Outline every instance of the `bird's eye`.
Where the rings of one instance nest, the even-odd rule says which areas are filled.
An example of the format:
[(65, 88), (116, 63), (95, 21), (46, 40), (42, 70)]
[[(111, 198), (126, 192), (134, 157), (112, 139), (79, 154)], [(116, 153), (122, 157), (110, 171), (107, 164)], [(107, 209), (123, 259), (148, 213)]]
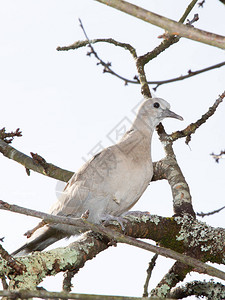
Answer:
[(159, 108), (160, 106), (161, 105), (157, 102), (156, 102), (152, 105), (156, 108)]

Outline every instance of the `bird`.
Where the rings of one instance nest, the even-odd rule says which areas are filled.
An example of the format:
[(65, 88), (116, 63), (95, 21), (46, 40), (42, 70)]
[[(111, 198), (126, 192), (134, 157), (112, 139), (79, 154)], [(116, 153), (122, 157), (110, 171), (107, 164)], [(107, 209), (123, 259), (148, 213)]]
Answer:
[[(153, 132), (158, 124), (165, 118), (175, 118), (183, 121), (183, 118), (170, 110), (170, 104), (162, 98), (148, 98), (143, 100), (137, 112), (133, 122), (130, 128), (117, 143), (106, 148), (95, 155), (80, 168), (71, 178), (68, 182), (60, 198), (52, 206), (49, 213), (53, 215), (79, 218), (88, 211), (88, 216), (87, 220), (92, 223), (97, 224), (111, 219), (122, 218), (122, 215), (130, 210), (140, 198), (148, 186), (153, 176), (153, 165), (151, 155), (151, 144)], [(31, 252), (36, 251), (41, 251), (58, 240), (83, 233), (82, 231), (74, 226), (63, 224), (46, 224), (39, 228), (29, 237), (24, 245), (11, 254), (17, 256), (27, 255)]]

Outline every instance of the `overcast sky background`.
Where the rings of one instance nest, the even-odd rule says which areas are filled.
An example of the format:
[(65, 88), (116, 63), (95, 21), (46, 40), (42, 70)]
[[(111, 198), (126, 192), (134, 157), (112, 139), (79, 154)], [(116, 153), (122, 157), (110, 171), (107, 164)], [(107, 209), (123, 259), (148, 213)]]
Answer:
[[(65, 52), (57, 52), (55, 47), (67, 45), (84, 38), (77, 18), (81, 18), (89, 38), (110, 37), (120, 41), (129, 43), (135, 47), (139, 55), (151, 50), (160, 43), (158, 36), (163, 34), (163, 30), (92, 0), (75, 1), (43, 0), (35, 1), (17, 0), (1, 1), (0, 22), (1, 33), (0, 46), (0, 95), (1, 99), (0, 116), (0, 128), (5, 127), (9, 132), (19, 127), (22, 131), (23, 137), (14, 139), (12, 146), (27, 154), (31, 152), (40, 154), (49, 162), (74, 172), (90, 157), (89, 152), (100, 142), (105, 148), (112, 143), (106, 135), (113, 130), (124, 117), (133, 120), (132, 108), (142, 99), (139, 85), (124, 86), (123, 82), (111, 75), (102, 73), (102, 67), (96, 65), (95, 58), (86, 56), (87, 48)], [(184, 139), (177, 141), (174, 146), (178, 161), (189, 185), (193, 199), (193, 206), (196, 211), (211, 211), (224, 205), (225, 183), (225, 170), (224, 159), (217, 165), (209, 154), (213, 152), (217, 153), (225, 147), (224, 115), (225, 106), (223, 102), (214, 116), (193, 135), (189, 147), (185, 144)], [(141, 296), (148, 264), (153, 254), (149, 252), (124, 245), (119, 245), (101, 253), (94, 259), (86, 263), (73, 280), (73, 292)], [(184, 117), (183, 122), (173, 119), (163, 121), (168, 132), (182, 129), (199, 118), (224, 90), (225, 68), (220, 68), (183, 81), (161, 86), (155, 94), (171, 103), (172, 110)], [(55, 192), (63, 187), (59, 182), (31, 171), (31, 176), (27, 176), (24, 167), (0, 155), (0, 199), (11, 203), (46, 212), (57, 197)], [(163, 80), (186, 74), (189, 69), (193, 71), (224, 61), (224, 52), (220, 49), (182, 38), (179, 43), (172, 46), (147, 66), (146, 71), (149, 80)], [(37, 224), (37, 219), (0, 210), (0, 237), (5, 237), (3, 245), (10, 253), (26, 241), (23, 233)], [(153, 182), (132, 210), (141, 210), (164, 216), (172, 216), (172, 198), (168, 182)], [(113, 69), (120, 74), (131, 79), (137, 74), (134, 62), (128, 52), (112, 45), (99, 44), (93, 46), (103, 60), (112, 62)], [(225, 6), (218, 1), (207, 0), (203, 9), (197, 7), (191, 12), (190, 19), (197, 12), (200, 18), (195, 27), (224, 35), (224, 27), (221, 20), (224, 20)], [(176, 20), (180, 18), (190, 1), (139, 0), (138, 5), (169, 18)], [(173, 263), (165, 258), (159, 258), (150, 283), (150, 289), (154, 287)], [(62, 273), (55, 277), (47, 278), (42, 284), (50, 290), (61, 291)], [(155, 133), (152, 150), (154, 161), (164, 157), (163, 149)], [(224, 212), (204, 219), (209, 225), (224, 227)], [(202, 276), (191, 273), (187, 280), (193, 280)], [(69, 241), (63, 240), (56, 245), (66, 246)]]

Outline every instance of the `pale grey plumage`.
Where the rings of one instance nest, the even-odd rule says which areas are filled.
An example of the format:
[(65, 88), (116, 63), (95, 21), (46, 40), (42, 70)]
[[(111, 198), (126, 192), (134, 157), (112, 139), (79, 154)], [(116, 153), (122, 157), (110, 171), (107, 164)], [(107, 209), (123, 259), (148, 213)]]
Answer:
[[(59, 200), (54, 204), (50, 210), (51, 214), (62, 216), (80, 217), (85, 211), (89, 211), (88, 221), (95, 223), (99, 223), (104, 219), (110, 216), (118, 217), (129, 210), (139, 199), (147, 187), (153, 175), (153, 169), (151, 155), (151, 143), (152, 135), (156, 126), (166, 117), (172, 117), (182, 120), (182, 118), (169, 110), (170, 106), (165, 100), (158, 98), (152, 98), (144, 101), (141, 105), (134, 121), (131, 127), (117, 144), (111, 146), (105, 149), (93, 157), (90, 161), (86, 162), (70, 180), (67, 184), (63, 194)], [(73, 235), (78, 234), (79, 230), (71, 226), (60, 224), (50, 226), (46, 225), (42, 228), (38, 229), (28, 240), (26, 244), (13, 253), (19, 255), (28, 253), (35, 250), (42, 250), (59, 239)]]

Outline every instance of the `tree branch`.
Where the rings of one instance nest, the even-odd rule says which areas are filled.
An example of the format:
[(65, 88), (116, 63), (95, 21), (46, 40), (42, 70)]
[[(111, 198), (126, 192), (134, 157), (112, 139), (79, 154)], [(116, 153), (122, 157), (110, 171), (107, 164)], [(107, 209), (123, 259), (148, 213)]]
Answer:
[(148, 297), (148, 289), (150, 278), (151, 278), (152, 272), (155, 266), (157, 258), (158, 258), (158, 254), (155, 254), (152, 258), (150, 262), (147, 270), (147, 274), (145, 282), (144, 287), (143, 297)]
[(2, 246), (1, 244), (0, 246), (0, 255), (3, 259), (7, 261), (7, 262), (10, 267), (11, 268), (16, 271), (17, 274), (21, 274), (26, 270), (25, 266), (17, 261), (16, 260), (16, 259), (11, 256)]
[(52, 164), (45, 162), (45, 166), (43, 168), (43, 164), (38, 164), (35, 160), (21, 152), (12, 147), (2, 140), (0, 138), (0, 152), (5, 156), (8, 158), (13, 160), (23, 165), (26, 169), (27, 170), (32, 170), (46, 176), (50, 177), (63, 181), (67, 182), (72, 176), (74, 173), (70, 171), (62, 169)]
[(33, 298), (54, 299), (70, 299), (91, 300), (143, 300), (143, 298), (141, 297), (132, 297), (107, 295), (81, 294), (77, 293), (59, 292), (53, 292), (38, 290), (32, 290), (34, 291), (25, 290), (7, 291), (3, 290), (5, 291), (0, 291), (0, 296), (7, 297), (10, 299), (18, 299), (16, 298), (25, 299)]
[(225, 49), (225, 37), (212, 33), (191, 27), (177, 22), (149, 11), (145, 9), (122, 0), (94, 0), (104, 4), (105, 4), (142, 20), (167, 30), (169, 34), (176, 35), (207, 44), (213, 46), (223, 49)]
[[(157, 131), (159, 135), (160, 140), (164, 146), (164, 150), (166, 154), (166, 158), (162, 159), (161, 161), (157, 163), (163, 171), (170, 185), (173, 197), (173, 210), (176, 215), (182, 215), (187, 213), (195, 217), (195, 213), (192, 206), (192, 199), (189, 187), (181, 170), (177, 162), (175, 154), (173, 150), (172, 144), (173, 142), (170, 136), (166, 133), (164, 128), (161, 122), (157, 127)], [(161, 162), (162, 166), (160, 166)]]
[(154, 87), (155, 92), (157, 88), (162, 85), (165, 84), (174, 82), (184, 80), (186, 79), (200, 74), (214, 69), (219, 68), (225, 65), (225, 61), (220, 63), (219, 63), (202, 69), (194, 71), (189, 70), (187, 75), (182, 75), (178, 77), (173, 78), (166, 80), (157, 81), (153, 82), (154, 81), (147, 82), (150, 84), (156, 84), (156, 87)]
[[(0, 209), (8, 210), (26, 214), (30, 211), (29, 215), (41, 218), (42, 215), (44, 220), (50, 222), (72, 225), (77, 227), (82, 226), (87, 229), (91, 230), (117, 242), (125, 243), (142, 249), (156, 253), (160, 255), (174, 259), (192, 267), (198, 272), (203, 273), (220, 278), (225, 280), (225, 273), (202, 262), (197, 259), (190, 257), (167, 248), (155, 246), (136, 239), (134, 238), (151, 238), (163, 244), (163, 240), (166, 235), (167, 247), (168, 245), (168, 240), (171, 244), (168, 246), (183, 252), (184, 250), (179, 241), (183, 240), (184, 229), (188, 233), (192, 232), (194, 237), (193, 243), (197, 243), (199, 246), (198, 236), (200, 235), (201, 244), (203, 240), (201, 233), (199, 233), (199, 228), (204, 226), (203, 230), (206, 231), (206, 225), (190, 218), (180, 218), (170, 219), (156, 216), (152, 216), (148, 214), (131, 212), (125, 216), (125, 220), (127, 220), (124, 225), (126, 232), (134, 237), (122, 235), (120, 225), (117, 221), (113, 221), (117, 226), (110, 225), (110, 227), (106, 228), (101, 225), (93, 224), (84, 219), (77, 219), (46, 214), (22, 208), (18, 206), (10, 205), (8, 203), (1, 201), (0, 204)], [(210, 241), (210, 233), (206, 241), (210, 243), (210, 248), (207, 243), (208, 248), (200, 257), (203, 261), (206, 254), (207, 260), (209, 260), (211, 254), (214, 262), (216, 257), (214, 248), (215, 240)], [(225, 231), (216, 232), (219, 230), (217, 229), (210, 229), (213, 230), (213, 238), (217, 235), (219, 240), (221, 237), (223, 246), (218, 248), (221, 255), (221, 249), (225, 247), (224, 243)], [(62, 269), (58, 267), (59, 271), (66, 270), (65, 267), (65, 255), (57, 253), (57, 249), (51, 251), (64, 258)], [(7, 268), (3, 263), (2, 268), (4, 273), (11, 272), (11, 268)], [(81, 252), (82, 248), (80, 241), (72, 244), (80, 250)], [(43, 258), (50, 252), (38, 253), (37, 255), (39, 260), (43, 253)], [(199, 224), (197, 236), (193, 232), (195, 227), (196, 231), (197, 224)], [(193, 247), (189, 239), (188, 243), (185, 247)], [(79, 263), (82, 261), (82, 267), (84, 263), (83, 256), (81, 260), (79, 256)], [(222, 257), (215, 262), (223, 262)], [(99, 252), (94, 254), (91, 250), (91, 258)], [(26, 259), (26, 267), (29, 260), (29, 256)], [(37, 284), (37, 280), (42, 280), (39, 276), (35, 281)], [(24, 262), (23, 258), (17, 260), (22, 262)], [(110, 245), (105, 245), (103, 250)], [(211, 248), (213, 248), (213, 251), (210, 255)], [(69, 245), (69, 249), (74, 246)], [(85, 259), (90, 259), (87, 255)], [(76, 268), (74, 264), (72, 268)], [(39, 269), (38, 274), (41, 273)]]
[(182, 299), (193, 295), (199, 297), (205, 297), (208, 299), (224, 299), (225, 297), (225, 287), (224, 285), (220, 283), (216, 283), (212, 281), (208, 282), (204, 281), (203, 282), (199, 281), (194, 281), (192, 282), (187, 283), (183, 286), (181, 286), (174, 289), (169, 293), (168, 297), (170, 297), (173, 299)]
[(111, 38), (100, 38), (98, 39), (94, 39), (81, 41), (77, 41), (74, 43), (68, 46), (59, 47), (61, 46), (59, 46), (55, 49), (58, 51), (64, 51), (73, 50), (86, 46), (90, 44), (93, 44), (101, 42), (109, 43), (122, 48), (129, 51), (134, 58), (138, 57), (137, 56), (135, 48), (133, 47), (129, 44), (120, 42), (115, 40)]
[(202, 213), (197, 213), (196, 212), (197, 216), (203, 217), (202, 218), (206, 216), (212, 215), (216, 213), (218, 213), (225, 208), (225, 206), (224, 206), (220, 208), (210, 212), (206, 213), (200, 212)]
[[(96, 43), (101, 42), (109, 43), (123, 48), (129, 51), (136, 60), (137, 56), (135, 49), (129, 44), (122, 43), (111, 39), (95, 39), (91, 40), (78, 41), (69, 46), (57, 47), (57, 51), (66, 51), (78, 49), (78, 48), (87, 46), (87, 45)], [(181, 81), (200, 74), (214, 69), (219, 68), (225, 65), (225, 61), (217, 64), (201, 69), (194, 71), (189, 70), (188, 74), (175, 77), (170, 79), (160, 80), (155, 80), (147, 81), (147, 84), (152, 85), (156, 85), (155, 90), (161, 85), (174, 82)], [(156, 57), (170, 46), (175, 43), (179, 41), (179, 37), (172, 36), (165, 40), (158, 46), (153, 50), (142, 56), (142, 63), (146, 64), (151, 60)], [(107, 63), (101, 59), (95, 50), (93, 52), (89, 52), (88, 55), (93, 53), (99, 62), (104, 68), (103, 72), (105, 72), (115, 76), (125, 82), (126, 85), (128, 83), (133, 84), (140, 84), (139, 78), (135, 75), (135, 80), (130, 79), (123, 76), (115, 72), (111, 67), (109, 63)]]
[(210, 107), (206, 113), (198, 120), (194, 123), (192, 123), (184, 129), (180, 131), (177, 131), (168, 136), (168, 140), (170, 140), (174, 141), (180, 138), (185, 137), (186, 137), (186, 144), (188, 144), (189, 143), (191, 138), (191, 134), (195, 133), (195, 131), (211, 117), (215, 112), (220, 103), (222, 102), (225, 96), (225, 91), (224, 91), (215, 102), (212, 107)]
[(219, 160), (223, 158), (223, 155), (225, 155), (225, 150), (220, 150), (222, 151), (218, 154), (211, 153), (210, 155), (214, 158), (216, 163), (219, 163)]
[(22, 135), (22, 133), (18, 127), (15, 132), (12, 131), (8, 133), (8, 131), (7, 133), (4, 126), (0, 131), (0, 139), (4, 140), (7, 144), (11, 143), (13, 141), (14, 137), (21, 137)]
[(187, 265), (177, 261), (172, 267), (168, 272), (151, 292), (150, 295), (152, 297), (161, 297), (163, 298), (168, 297), (169, 293), (173, 287), (177, 285), (177, 283), (178, 283), (184, 280), (186, 276), (191, 270), (190, 266), (187, 266)]
[[(146, 64), (154, 58), (156, 57), (172, 45), (180, 40), (180, 37), (173, 35), (171, 35), (167, 34), (167, 38), (162, 41), (159, 46), (156, 47), (151, 51), (143, 55), (141, 59), (143, 64)], [(190, 12), (194, 6), (196, 4), (197, 0), (192, 0), (190, 4), (188, 6), (181, 18), (180, 17), (179, 23), (183, 23)], [(155, 91), (160, 83), (154, 83), (158, 85), (157, 86), (155, 89)], [(153, 84), (152, 82), (148, 82), (148, 84)]]

